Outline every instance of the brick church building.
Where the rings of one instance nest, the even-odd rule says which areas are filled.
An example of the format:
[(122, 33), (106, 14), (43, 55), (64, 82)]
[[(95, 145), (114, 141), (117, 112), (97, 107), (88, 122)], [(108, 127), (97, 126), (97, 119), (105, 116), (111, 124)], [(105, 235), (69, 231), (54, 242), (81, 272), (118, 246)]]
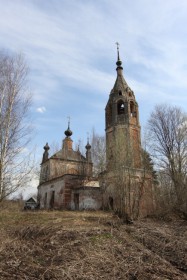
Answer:
[(44, 147), (44, 152), (41, 167), (40, 182), (38, 188), (38, 196), (40, 208), (70, 209), (72, 210), (95, 209), (111, 209), (125, 213), (134, 218), (152, 213), (154, 209), (153, 189), (154, 185), (152, 173), (144, 168), (142, 162), (142, 154), (139, 117), (139, 109), (134, 93), (127, 84), (123, 75), (123, 69), (119, 54), (119, 48), (117, 48), (117, 60), (116, 65), (117, 77), (109, 96), (105, 111), (106, 153), (106, 170), (99, 175), (99, 178), (93, 178), (93, 165), (91, 155), (91, 146), (88, 141), (86, 147), (86, 156), (82, 155), (79, 150), (73, 150), (72, 132), (68, 123), (68, 128), (65, 132), (65, 136), (61, 150), (50, 157), (49, 158), (49, 147), (47, 143)]

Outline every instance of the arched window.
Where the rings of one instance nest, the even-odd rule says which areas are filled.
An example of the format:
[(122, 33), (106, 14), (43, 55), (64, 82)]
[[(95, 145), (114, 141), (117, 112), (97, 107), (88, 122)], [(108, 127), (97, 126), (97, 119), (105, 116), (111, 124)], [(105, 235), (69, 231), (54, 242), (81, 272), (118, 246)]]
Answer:
[(122, 97), (122, 91), (120, 89), (118, 93), (120, 97), (121, 95)]
[(130, 104), (130, 116), (132, 117), (136, 117), (136, 108), (133, 101), (131, 101)]
[(47, 193), (46, 191), (44, 198), (44, 208), (47, 208)]
[(113, 203), (114, 205), (113, 197), (109, 197), (109, 206), (112, 211), (114, 208)]
[(118, 115), (123, 114), (124, 114), (125, 110), (124, 102), (121, 100), (120, 100), (117, 105), (117, 107)]
[(49, 180), (48, 179), (48, 172), (49, 174), (48, 164), (45, 169), (45, 181)]

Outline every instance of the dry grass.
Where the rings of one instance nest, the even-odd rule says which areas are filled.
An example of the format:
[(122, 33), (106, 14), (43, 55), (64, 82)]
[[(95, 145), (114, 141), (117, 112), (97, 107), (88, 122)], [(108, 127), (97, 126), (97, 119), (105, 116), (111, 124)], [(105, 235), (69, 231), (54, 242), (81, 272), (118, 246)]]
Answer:
[(146, 220), (137, 222), (132, 225), (127, 225), (121, 224), (120, 220), (109, 213), (101, 212), (84, 212), (52, 211), (26, 212), (20, 211), (16, 206), (12, 208), (8, 207), (1, 207), (0, 216), (0, 280), (7, 279), (47, 280), (48, 279), (77, 279), (82, 280), (87, 279), (91, 280), (104, 279), (127, 279), (134, 280), (138, 279), (142, 280), (151, 279), (187, 279), (187, 261), (186, 257), (187, 253), (187, 223), (181, 220), (176, 220), (168, 222), (153, 220)]

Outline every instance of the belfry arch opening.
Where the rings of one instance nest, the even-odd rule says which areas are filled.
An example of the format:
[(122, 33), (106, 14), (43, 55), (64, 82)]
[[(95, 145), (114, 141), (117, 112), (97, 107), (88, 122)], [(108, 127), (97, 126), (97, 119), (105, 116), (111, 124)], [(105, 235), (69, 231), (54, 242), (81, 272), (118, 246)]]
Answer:
[(121, 100), (120, 100), (117, 105), (117, 107), (118, 115), (123, 114), (124, 114), (125, 110), (124, 102)]
[(132, 117), (136, 117), (136, 109), (135, 105), (133, 101), (131, 101), (130, 104), (130, 116)]

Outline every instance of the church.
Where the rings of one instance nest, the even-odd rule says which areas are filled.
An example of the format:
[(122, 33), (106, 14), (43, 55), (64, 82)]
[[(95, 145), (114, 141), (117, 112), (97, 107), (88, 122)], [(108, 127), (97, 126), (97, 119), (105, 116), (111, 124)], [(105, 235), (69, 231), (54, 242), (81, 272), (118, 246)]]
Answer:
[(154, 183), (152, 173), (143, 166), (142, 162), (141, 129), (139, 119), (139, 108), (134, 93), (128, 85), (124, 77), (122, 64), (119, 53), (119, 47), (117, 44), (117, 60), (116, 65), (117, 77), (108, 99), (105, 110), (106, 155), (106, 170), (100, 174), (98, 178), (93, 178), (93, 165), (91, 155), (91, 146), (88, 139), (86, 147), (86, 154), (82, 155), (79, 150), (74, 151), (72, 137), (73, 133), (70, 128), (69, 122), (62, 145), (62, 149), (53, 155), (49, 157), (49, 147), (47, 143), (44, 147), (43, 159), (41, 165), (40, 180), (38, 188), (38, 200), (41, 209), (97, 210), (100, 209), (110, 209), (122, 214), (126, 213), (133, 218), (150, 214), (154, 211), (154, 199), (153, 195)]

